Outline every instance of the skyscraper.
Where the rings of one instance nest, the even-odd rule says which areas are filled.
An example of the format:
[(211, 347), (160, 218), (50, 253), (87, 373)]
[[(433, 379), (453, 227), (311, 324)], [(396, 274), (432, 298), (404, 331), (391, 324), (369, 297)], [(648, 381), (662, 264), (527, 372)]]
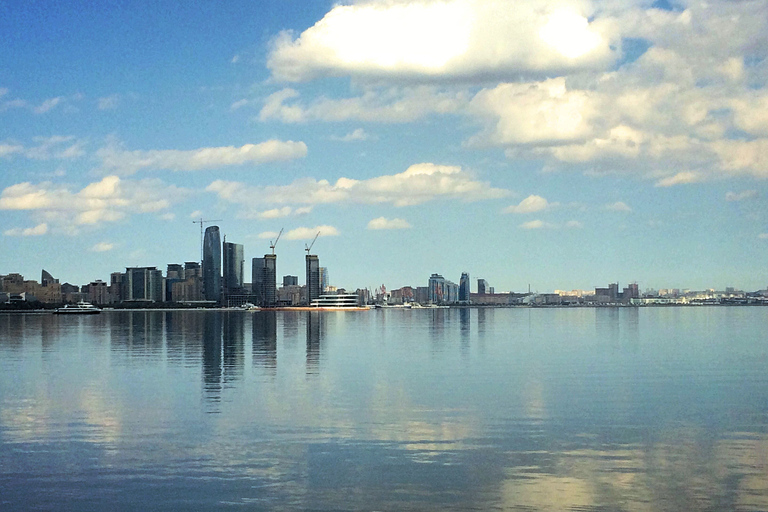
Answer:
[(244, 281), (244, 262), (243, 245), (229, 242), (223, 242), (223, 285), (225, 294), (242, 293)]
[(317, 255), (312, 255), (308, 254), (305, 256), (306, 268), (307, 301), (309, 304), (313, 300), (319, 298), (321, 291), (319, 259)]
[(206, 300), (211, 301), (220, 302), (221, 296), (221, 244), (219, 230), (219, 226), (211, 226), (205, 229), (203, 259), (202, 265), (203, 269), (203, 276), (204, 296)]
[(469, 273), (463, 272), (461, 275), (459, 286), (459, 295), (458, 299), (460, 303), (464, 304), (468, 304), (470, 300), (470, 280)]
[(329, 278), (328, 267), (319, 267), (320, 279), (320, 289), (321, 293), (325, 293), (330, 285)]
[(478, 279), (477, 282), (477, 289), (478, 289), (477, 293), (481, 295), (485, 295), (485, 294), (489, 293), (489, 286), (487, 280), (483, 279)]
[(256, 305), (261, 306), (273, 306), (276, 302), (276, 255), (268, 254), (261, 258), (252, 258), (252, 292), (256, 299)]

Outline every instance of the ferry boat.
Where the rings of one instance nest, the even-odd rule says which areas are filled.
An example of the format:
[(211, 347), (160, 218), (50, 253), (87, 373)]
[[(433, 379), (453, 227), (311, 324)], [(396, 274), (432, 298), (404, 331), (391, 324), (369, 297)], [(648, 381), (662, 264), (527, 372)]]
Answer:
[(320, 295), (319, 298), (312, 300), (309, 309), (314, 310), (366, 310), (371, 309), (367, 306), (361, 306), (360, 304), (358, 295), (354, 294), (326, 294), (324, 295)]
[(61, 308), (56, 308), (53, 314), (96, 314), (101, 313), (101, 309), (87, 302), (82, 301), (76, 304), (69, 304), (65, 305)]

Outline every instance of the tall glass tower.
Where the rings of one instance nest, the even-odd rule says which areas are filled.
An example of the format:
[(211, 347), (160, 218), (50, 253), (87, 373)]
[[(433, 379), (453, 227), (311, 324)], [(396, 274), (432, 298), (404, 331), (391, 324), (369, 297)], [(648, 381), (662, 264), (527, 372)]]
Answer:
[(317, 255), (311, 255), (307, 254), (305, 257), (306, 265), (307, 302), (309, 303), (313, 300), (319, 298), (321, 291), (319, 259)]
[(211, 301), (220, 302), (221, 298), (221, 275), (222, 269), (221, 246), (220, 235), (218, 226), (209, 226), (205, 231), (202, 268), (203, 266), (203, 276), (204, 296), (206, 300)]
[(459, 302), (464, 304), (468, 304), (470, 300), (470, 280), (469, 273), (465, 272), (461, 274), (459, 286)]
[(229, 242), (223, 242), (223, 281), (224, 289), (227, 294), (231, 294), (242, 293), (244, 281), (244, 254), (243, 245)]

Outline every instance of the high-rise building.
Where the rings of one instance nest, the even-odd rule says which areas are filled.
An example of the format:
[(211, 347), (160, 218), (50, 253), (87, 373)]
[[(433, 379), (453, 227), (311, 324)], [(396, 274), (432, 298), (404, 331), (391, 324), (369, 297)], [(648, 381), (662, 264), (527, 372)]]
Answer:
[(306, 271), (307, 303), (311, 303), (311, 301), (318, 298), (321, 294), (320, 269), (318, 256), (307, 254), (305, 257)]
[(321, 293), (325, 293), (330, 285), (329, 278), (328, 267), (319, 267), (320, 279), (320, 287)]
[(183, 280), (185, 277), (184, 266), (180, 264), (168, 264), (167, 267), (166, 278), (170, 280), (171, 279), (179, 279)]
[(489, 287), (488, 282), (484, 279), (478, 279), (477, 282), (478, 291), (476, 292), (480, 295), (483, 295), (489, 293)]
[(459, 302), (465, 304), (469, 303), (470, 299), (470, 277), (468, 272), (462, 272), (459, 285), (459, 294), (458, 298)]
[(287, 276), (283, 276), (283, 280), (282, 282), (284, 287), (289, 286), (297, 286), (298, 284), (298, 276), (286, 275)]
[(267, 254), (262, 258), (252, 258), (252, 292), (255, 297), (256, 305), (261, 306), (273, 306), (276, 302), (276, 255), (272, 254)]
[(220, 302), (221, 298), (221, 244), (219, 230), (219, 226), (211, 226), (205, 229), (202, 269), (203, 267), (203, 286), (204, 296), (206, 300), (211, 301)]
[(223, 242), (223, 286), (226, 295), (243, 292), (244, 278), (244, 262), (243, 245), (229, 242)]
[(163, 279), (162, 272), (154, 267), (127, 267), (122, 283), (123, 287), (123, 300), (128, 301), (141, 301), (160, 302), (164, 300)]

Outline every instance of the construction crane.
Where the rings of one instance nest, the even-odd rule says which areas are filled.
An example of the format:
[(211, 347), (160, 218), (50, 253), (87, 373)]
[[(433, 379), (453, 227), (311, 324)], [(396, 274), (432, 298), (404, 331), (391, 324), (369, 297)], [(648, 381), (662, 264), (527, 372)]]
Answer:
[(310, 243), (308, 247), (305, 243), (305, 250), (307, 253), (307, 255), (309, 255), (312, 247), (317, 239), (320, 233), (319, 231), (318, 231), (311, 243)]
[(201, 260), (201, 264), (204, 258), (204, 246), (203, 248), (204, 241), (204, 237), (203, 232), (204, 224), (207, 223), (222, 221), (222, 219), (212, 219), (204, 220), (202, 217), (198, 220), (194, 220), (191, 222), (200, 224), (200, 230)]
[(275, 248), (283, 231), (284, 228), (281, 228), (280, 232), (278, 233), (277, 237), (274, 242), (270, 241), (270, 245), (269, 246), (272, 252), (272, 255), (276, 254), (275, 253)]

